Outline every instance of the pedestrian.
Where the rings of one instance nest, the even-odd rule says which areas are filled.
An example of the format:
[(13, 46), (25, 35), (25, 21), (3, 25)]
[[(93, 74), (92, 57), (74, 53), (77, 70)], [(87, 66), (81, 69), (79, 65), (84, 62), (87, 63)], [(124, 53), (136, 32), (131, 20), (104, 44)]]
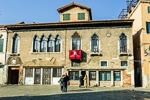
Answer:
[(81, 74), (79, 77), (79, 86), (80, 88), (83, 83), (83, 76)]
[(60, 82), (60, 88), (62, 92), (63, 90), (63, 80), (65, 76), (66, 75), (62, 75), (58, 82), (59, 84)]
[(87, 88), (87, 75), (85, 75), (83, 79), (84, 81), (84, 87)]
[(66, 74), (68, 73), (63, 74), (65, 75), (63, 81), (63, 91), (66, 92), (67, 92), (67, 87), (69, 80), (70, 80), (68, 75)]

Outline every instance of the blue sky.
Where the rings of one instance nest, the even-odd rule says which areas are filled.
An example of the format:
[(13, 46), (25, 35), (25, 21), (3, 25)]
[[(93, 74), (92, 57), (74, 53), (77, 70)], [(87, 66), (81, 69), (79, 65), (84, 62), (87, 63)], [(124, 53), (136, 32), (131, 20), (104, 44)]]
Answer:
[(77, 2), (75, 3), (81, 4), (90, 8), (91, 8), (93, 21), (94, 20), (104, 20), (117, 19), (122, 9), (126, 8), (126, 0), (0, 0), (0, 24), (5, 25), (11, 24), (15, 24), (23, 21), (28, 24), (31, 23), (35, 22), (38, 23), (44, 23), (59, 22), (59, 14), (57, 11), (57, 9), (72, 2)]

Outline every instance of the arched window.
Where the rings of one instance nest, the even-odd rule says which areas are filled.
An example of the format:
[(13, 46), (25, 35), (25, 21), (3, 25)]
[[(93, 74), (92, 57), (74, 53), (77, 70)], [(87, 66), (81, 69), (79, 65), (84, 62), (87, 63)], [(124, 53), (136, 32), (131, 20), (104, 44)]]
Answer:
[(45, 36), (42, 36), (40, 43), (40, 52), (46, 52), (47, 50), (47, 42)]
[(48, 43), (47, 48), (47, 52), (54, 52), (54, 39), (51, 35), (48, 39), (48, 41), (47, 45)]
[(55, 52), (60, 52), (61, 50), (61, 39), (59, 35), (58, 34), (55, 40)]
[(81, 48), (81, 41), (80, 37), (76, 31), (72, 37), (72, 50), (80, 50)]
[(99, 40), (97, 35), (95, 33), (91, 38), (91, 51), (94, 52), (98, 52), (99, 50)]
[(39, 39), (36, 35), (33, 40), (33, 52), (39, 52)]
[(16, 33), (13, 38), (12, 53), (17, 53), (18, 51), (18, 47), (19, 37)]
[(128, 53), (127, 52), (127, 36), (123, 33), (122, 33), (119, 38), (120, 38), (120, 42), (119, 40), (120, 44), (120, 52)]

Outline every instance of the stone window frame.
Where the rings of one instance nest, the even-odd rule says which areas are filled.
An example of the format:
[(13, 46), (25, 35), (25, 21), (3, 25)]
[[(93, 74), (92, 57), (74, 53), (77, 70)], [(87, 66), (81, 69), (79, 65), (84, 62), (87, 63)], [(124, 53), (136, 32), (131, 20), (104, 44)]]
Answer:
[[(100, 60), (100, 67), (108, 67), (108, 60)], [(102, 62), (105, 61), (107, 62), (107, 66), (102, 66)]]

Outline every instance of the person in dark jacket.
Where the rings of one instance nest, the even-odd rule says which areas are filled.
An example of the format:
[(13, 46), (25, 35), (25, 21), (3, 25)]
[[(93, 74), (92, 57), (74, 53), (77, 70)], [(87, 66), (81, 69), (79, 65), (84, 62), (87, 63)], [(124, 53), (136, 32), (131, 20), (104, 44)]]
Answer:
[(65, 75), (65, 76), (63, 80), (63, 92), (67, 92), (67, 87), (69, 79), (70, 80), (68, 75), (67, 74), (66, 72)]
[(60, 88), (62, 92), (63, 90), (63, 82), (65, 75), (62, 75), (58, 82), (59, 84), (60, 82)]

